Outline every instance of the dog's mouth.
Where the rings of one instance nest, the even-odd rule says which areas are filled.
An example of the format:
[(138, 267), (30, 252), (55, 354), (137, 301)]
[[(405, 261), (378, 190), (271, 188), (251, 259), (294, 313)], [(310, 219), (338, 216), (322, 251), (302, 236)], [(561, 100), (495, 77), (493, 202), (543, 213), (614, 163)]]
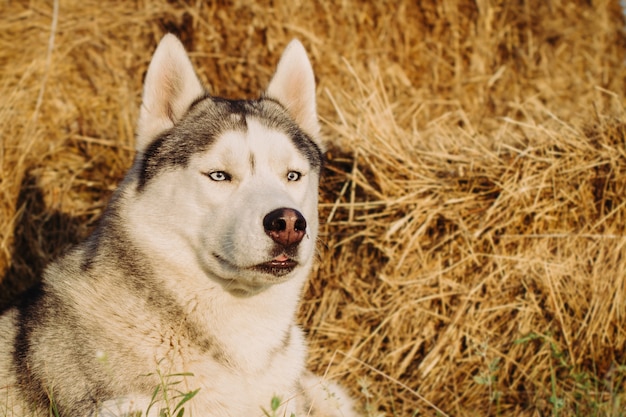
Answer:
[[(282, 277), (290, 273), (298, 266), (298, 262), (284, 253), (281, 254), (266, 262), (250, 266), (243, 268), (249, 270), (268, 274), (278, 278)], [(224, 266), (234, 271), (238, 270), (241, 268), (231, 263), (223, 257), (215, 253), (212, 255)]]
[(281, 277), (288, 274), (294, 270), (298, 264), (296, 261), (290, 258), (286, 254), (281, 254), (267, 262), (256, 265), (252, 267), (252, 269), (258, 271), (276, 276), (277, 277)]

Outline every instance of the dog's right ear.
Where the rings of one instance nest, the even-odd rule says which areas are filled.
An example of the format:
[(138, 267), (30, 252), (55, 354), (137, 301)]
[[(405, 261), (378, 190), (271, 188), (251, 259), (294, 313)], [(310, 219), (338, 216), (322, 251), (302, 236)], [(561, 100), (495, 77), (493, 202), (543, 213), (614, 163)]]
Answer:
[(141, 106), (137, 129), (136, 148), (138, 152), (143, 152), (152, 140), (161, 132), (172, 127), (182, 117), (194, 100), (205, 94), (205, 90), (194, 71), (192, 64), (181, 42), (173, 34), (167, 34), (161, 40), (151, 60), (145, 79)]

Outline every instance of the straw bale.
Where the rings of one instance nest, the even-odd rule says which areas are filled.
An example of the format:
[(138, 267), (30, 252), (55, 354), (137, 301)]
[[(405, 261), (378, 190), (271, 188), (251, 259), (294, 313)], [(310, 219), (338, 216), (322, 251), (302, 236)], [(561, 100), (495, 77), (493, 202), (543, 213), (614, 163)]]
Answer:
[(132, 2), (70, 0), (54, 3), (35, 0), (0, 3), (0, 238), (1, 304), (6, 303), (38, 278), (45, 263), (88, 233), (131, 161), (142, 78), (156, 43), (166, 31), (182, 38), (201, 77), (215, 94), (231, 97), (256, 97), (269, 79), (282, 48), (293, 36), (301, 39), (310, 53), (318, 81), (319, 109), (328, 143), (328, 162), (321, 192), (321, 232), (317, 263), (299, 315), (311, 338), (311, 368), (341, 380), (371, 415), (617, 415), (624, 398), (626, 339), (626, 119), (623, 109), (626, 88), (624, 19), (618, 0), (413, 1), (377, 2), (315, 0), (286, 2), (137, 0)]

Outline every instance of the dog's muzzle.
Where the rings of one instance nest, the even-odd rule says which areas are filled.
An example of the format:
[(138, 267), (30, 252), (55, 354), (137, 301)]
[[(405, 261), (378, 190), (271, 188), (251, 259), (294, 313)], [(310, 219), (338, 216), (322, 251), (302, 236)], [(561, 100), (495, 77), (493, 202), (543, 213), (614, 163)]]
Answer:
[(273, 275), (277, 277), (283, 276), (293, 271), (297, 267), (298, 262), (291, 258), (296, 251), (298, 245), (306, 234), (307, 223), (304, 217), (299, 211), (289, 208), (279, 208), (268, 213), (263, 220), (263, 226), (266, 234), (275, 242), (276, 246), (274, 252), (279, 254), (271, 260), (262, 264), (256, 265), (254, 269)]

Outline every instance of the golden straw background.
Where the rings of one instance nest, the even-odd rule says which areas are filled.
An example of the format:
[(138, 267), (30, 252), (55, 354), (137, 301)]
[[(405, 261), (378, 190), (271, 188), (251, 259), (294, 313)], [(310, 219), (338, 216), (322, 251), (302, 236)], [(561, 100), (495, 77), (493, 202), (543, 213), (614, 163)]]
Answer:
[(328, 164), (322, 185), (319, 260), (305, 293), (300, 319), (310, 335), (310, 368), (342, 382), (363, 407), (364, 416), (409, 416), (624, 416), (626, 365), (626, 118), (623, 108), (626, 89), (624, 18), (618, 0), (478, 0), (367, 2), (355, 0), (236, 1), (85, 0), (31, 1), (0, 1), (0, 266), (2, 306), (35, 281), (46, 263), (89, 232), (133, 158), (134, 128), (140, 102), (142, 80), (155, 45), (165, 32), (176, 33), (186, 45), (201, 78), (215, 95), (256, 98), (267, 83), (284, 46), (295, 36), (305, 44), (316, 71), (320, 115), (328, 145)]

